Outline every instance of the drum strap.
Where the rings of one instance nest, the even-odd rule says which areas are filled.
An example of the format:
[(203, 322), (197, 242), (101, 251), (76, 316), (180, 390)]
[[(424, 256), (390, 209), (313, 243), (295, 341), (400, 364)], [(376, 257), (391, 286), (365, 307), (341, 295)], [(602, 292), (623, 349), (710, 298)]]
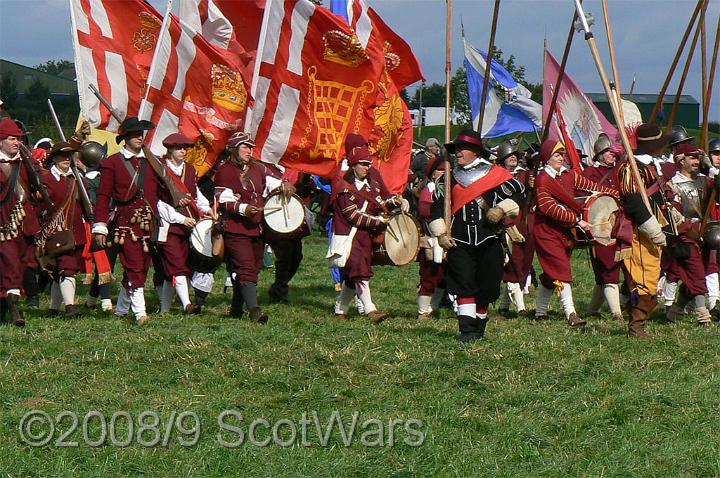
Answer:
[[(183, 172), (182, 176), (178, 176), (165, 164), (166, 173), (172, 180), (174, 184), (175, 184), (179, 191), (190, 196), (191, 198), (195, 197), (195, 194), (191, 193), (188, 189), (184, 181), (187, 170), (187, 166), (183, 167)], [(191, 201), (190, 205), (185, 207), (187, 211), (193, 218), (197, 220), (200, 216), (200, 212), (195, 202), (196, 201)]]
[(608, 168), (608, 170), (601, 178), (599, 182), (598, 180), (598, 184), (601, 185), (606, 181), (613, 172), (615, 168), (614, 167), (612, 168)]
[(345, 188), (355, 192), (362, 198), (371, 203), (379, 207), (386, 214), (390, 213), (389, 212), (386, 206), (381, 203), (363, 188), (359, 189), (353, 184), (348, 183), (345, 179), (341, 179), (340, 187)]

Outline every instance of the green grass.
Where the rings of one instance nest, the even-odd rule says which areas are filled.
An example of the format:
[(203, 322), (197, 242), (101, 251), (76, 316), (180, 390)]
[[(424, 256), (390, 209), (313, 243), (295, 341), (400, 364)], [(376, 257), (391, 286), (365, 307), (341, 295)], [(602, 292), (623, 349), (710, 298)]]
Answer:
[[(358, 317), (347, 323), (335, 322), (329, 311), (334, 295), (324, 260), (325, 242), (316, 237), (306, 242), (306, 258), (291, 290), (292, 307), (277, 305), (267, 307), (272, 319), (265, 327), (226, 317), (228, 297), (222, 295), (220, 280), (205, 315), (193, 318), (177, 314), (155, 317), (141, 329), (99, 312), (73, 321), (30, 314), (26, 330), (0, 327), (0, 475), (5, 476), (542, 476), (592, 476), (667, 477), (720, 475), (718, 328), (698, 329), (690, 318), (676, 325), (650, 324), (653, 341), (631, 341), (610, 318), (592, 319), (585, 331), (569, 329), (560, 318), (536, 325), (524, 318), (505, 320), (493, 315), (486, 341), (465, 346), (457, 342), (457, 323), (447, 310), (436, 320), (419, 323), (416, 318), (417, 266), (377, 268), (372, 284), (375, 302), (396, 317), (377, 327)], [(321, 446), (312, 424), (308, 438), (312, 445), (224, 448), (216, 442), (218, 413), (228, 408), (242, 413), (244, 433), (255, 418), (298, 420), (316, 410), (324, 426), (335, 409), (348, 421), (356, 410), (363, 420), (419, 419), (426, 441), (416, 448), (402, 442), (411, 436), (399, 426), (395, 447), (365, 447), (358, 438), (347, 448), (336, 429), (326, 447)], [(109, 416), (123, 409), (135, 417), (149, 409), (166, 419), (172, 411), (197, 413), (202, 423), (198, 445), (182, 447), (176, 430), (167, 446), (143, 447), (135, 442), (126, 448), (108, 445), (92, 448), (83, 443), (82, 418), (93, 409)], [(80, 427), (67, 439), (81, 442), (77, 448), (31, 447), (20, 442), (18, 427), (21, 417), (34, 408), (54, 416), (66, 409), (80, 416)], [(576, 254), (574, 291), (579, 312), (583, 311), (593, 285), (586, 252)], [(262, 302), (272, 272), (262, 273)], [(90, 438), (99, 437), (98, 420), (92, 422)], [(68, 429), (70, 421), (65, 418), (53, 437)], [(148, 291), (152, 308), (158, 303), (152, 292)], [(236, 440), (237, 434), (224, 433), (225, 440)], [(120, 435), (128, 429), (123, 420)]]

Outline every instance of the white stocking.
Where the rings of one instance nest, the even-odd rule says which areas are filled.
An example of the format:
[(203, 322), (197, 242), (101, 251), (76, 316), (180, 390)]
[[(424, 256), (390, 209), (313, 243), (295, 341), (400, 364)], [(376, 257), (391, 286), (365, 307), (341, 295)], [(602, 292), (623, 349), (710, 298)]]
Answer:
[(550, 300), (552, 296), (553, 290), (547, 288), (540, 284), (537, 289), (536, 306), (536, 316), (543, 316), (547, 315)]
[(365, 314), (368, 314), (377, 310), (376, 306), (372, 301), (370, 289), (369, 285), (369, 281), (356, 281), (356, 292), (359, 298), (363, 305)]
[(561, 292), (560, 298), (566, 317), (569, 317), (571, 314), (576, 312), (575, 309), (573, 300), (572, 291), (570, 283), (563, 282), (564, 286)]
[(336, 299), (335, 304), (335, 314), (348, 314), (350, 307), (350, 303), (352, 299), (355, 295), (355, 290), (349, 287), (343, 282), (341, 290)]
[(116, 306), (116, 310), (115, 314), (118, 316), (124, 316), (128, 313), (131, 304), (130, 300), (129, 295), (125, 287), (121, 287), (119, 293)]
[(132, 310), (135, 316), (136, 320), (138, 320), (142, 317), (147, 315), (146, 310), (144, 292), (144, 287), (133, 289), (130, 296), (131, 306)]
[(64, 277), (60, 279), (59, 287), (62, 298), (66, 306), (70, 305), (74, 305), (75, 301), (76, 282), (74, 277)]
[(182, 305), (183, 311), (185, 307), (191, 303), (189, 293), (187, 278), (186, 276), (176, 276), (174, 279), (174, 287), (178, 297)]
[(603, 288), (603, 293), (608, 304), (610, 311), (613, 316), (621, 315), (622, 313), (620, 303), (620, 299), (619, 288), (618, 284), (605, 284), (601, 287)]

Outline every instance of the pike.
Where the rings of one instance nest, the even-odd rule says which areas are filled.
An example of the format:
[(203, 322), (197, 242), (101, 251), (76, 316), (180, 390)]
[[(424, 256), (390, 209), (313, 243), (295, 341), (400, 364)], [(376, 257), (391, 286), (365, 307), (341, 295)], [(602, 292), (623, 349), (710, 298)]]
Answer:
[[(171, 195), (173, 207), (180, 207), (180, 202), (184, 199), (188, 199), (189, 195), (183, 192), (168, 174), (166, 169), (159, 160), (145, 144), (142, 145), (142, 150), (150, 166), (158, 177), (162, 180), (163, 184)], [(108, 99), (99, 91), (95, 85), (90, 84), (89, 89), (108, 110), (115, 119), (122, 124), (122, 118), (112, 106)]]
[(628, 161), (635, 182), (645, 205), (651, 214), (653, 211), (648, 198), (646, 189), (639, 172), (636, 160), (634, 156), (632, 147), (622, 122), (622, 116), (619, 111), (618, 105), (621, 101), (618, 94), (617, 102), (613, 100), (615, 97), (604, 68), (595, 40), (593, 33), (591, 32), (580, 0), (574, 0), (576, 7), (580, 28), (584, 33), (585, 38), (588, 44), (597, 69), (610, 106), (621, 137), (622, 143), (627, 153)]
[[(88, 218), (92, 218), (94, 215), (94, 209), (84, 182), (83, 181), (77, 166), (77, 155), (73, 153), (70, 167), (78, 187), (80, 195), (80, 200), (83, 208)], [(51, 99), (48, 99), (47, 101), (50, 112), (57, 129), (62, 142), (67, 141), (56, 113)]]

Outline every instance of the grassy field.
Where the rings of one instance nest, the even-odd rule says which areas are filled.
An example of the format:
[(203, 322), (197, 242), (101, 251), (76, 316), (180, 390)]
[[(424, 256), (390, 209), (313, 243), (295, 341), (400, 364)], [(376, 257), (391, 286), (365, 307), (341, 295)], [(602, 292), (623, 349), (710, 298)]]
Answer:
[[(375, 302), (395, 316), (378, 327), (359, 317), (345, 323), (336, 322), (329, 313), (334, 294), (323, 258), (326, 246), (320, 237), (306, 242), (306, 258), (291, 292), (292, 306), (267, 306), (272, 318), (266, 327), (226, 317), (229, 296), (223, 296), (220, 280), (204, 316), (157, 315), (142, 329), (100, 312), (75, 320), (42, 317), (42, 313), (30, 314), (26, 330), (0, 327), (0, 476), (496, 476), (596, 476), (671, 477), (720, 475), (720, 393), (717, 327), (698, 329), (690, 318), (676, 325), (650, 324), (653, 341), (633, 341), (607, 316), (592, 320), (584, 330), (570, 330), (560, 318), (536, 325), (525, 318), (505, 320), (493, 314), (486, 341), (465, 346), (456, 339), (457, 325), (447, 309), (437, 320), (418, 323), (415, 305), (417, 267), (377, 268), (372, 284)], [(19, 430), (22, 418), (32, 410), (44, 410), (57, 425), (46, 446), (29, 446)], [(576, 255), (575, 298), (582, 312), (593, 286), (586, 251)], [(337, 426), (323, 439), (334, 412), (348, 430), (355, 412), (358, 420), (352, 444), (346, 442)], [(250, 425), (257, 419), (267, 419), (256, 430), (254, 442), (271, 440), (266, 447), (250, 443)], [(48, 427), (36, 421), (29, 433), (41, 441)], [(246, 441), (237, 448), (227, 448), (241, 436), (229, 426), (239, 426)], [(264, 271), (262, 279), (263, 302), (272, 272)], [(161, 423), (156, 424), (142, 413), (157, 413)], [(151, 308), (158, 304), (153, 292), (148, 292)], [(101, 420), (105, 419), (108, 436), (103, 437)], [(301, 441), (304, 414), (307, 436)]]

